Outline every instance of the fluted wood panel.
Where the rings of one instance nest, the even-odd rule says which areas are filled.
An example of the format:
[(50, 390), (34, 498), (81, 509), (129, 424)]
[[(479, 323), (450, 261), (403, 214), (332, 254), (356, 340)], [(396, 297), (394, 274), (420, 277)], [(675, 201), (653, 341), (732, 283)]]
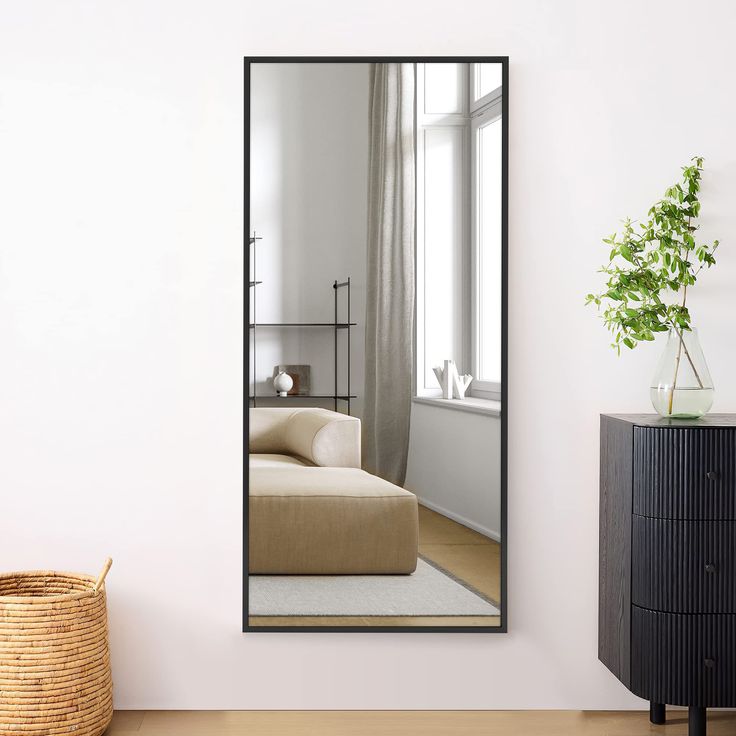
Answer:
[(736, 520), (736, 428), (697, 428), (647, 427), (635, 426), (633, 458), (633, 512), (638, 515), (670, 519), (709, 520)]
[(631, 559), (632, 428), (630, 423), (608, 416), (601, 416), (600, 520), (599, 569), (599, 658), (625, 685), (629, 685), (630, 663)]
[(655, 702), (700, 707), (736, 707), (736, 617), (718, 614), (693, 615), (656, 612), (632, 606), (632, 652), (631, 689), (637, 695)]
[(676, 613), (736, 613), (736, 521), (688, 521), (656, 519), (634, 516), (632, 522), (632, 602), (645, 608)]

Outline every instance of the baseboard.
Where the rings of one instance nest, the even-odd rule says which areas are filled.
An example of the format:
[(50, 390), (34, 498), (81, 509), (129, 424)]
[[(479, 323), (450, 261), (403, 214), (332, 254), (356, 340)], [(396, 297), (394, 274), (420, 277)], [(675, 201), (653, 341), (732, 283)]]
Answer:
[(479, 533), (497, 542), (501, 543), (501, 536), (499, 532), (490, 529), (482, 525), (476, 523), (466, 518), (461, 515), (448, 510), (433, 502), (418, 497), (419, 504)]

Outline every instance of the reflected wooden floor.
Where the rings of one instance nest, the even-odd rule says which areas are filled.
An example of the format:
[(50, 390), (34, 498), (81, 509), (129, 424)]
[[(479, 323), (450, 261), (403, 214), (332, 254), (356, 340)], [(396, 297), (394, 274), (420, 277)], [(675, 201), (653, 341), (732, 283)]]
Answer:
[[(424, 507), (419, 506), (419, 553), (496, 602), (500, 600), (501, 583), (500, 566), (500, 544), (458, 523)], [(500, 617), (494, 616), (386, 617), (249, 617), (250, 626), (478, 626), (500, 626)]]
[[(107, 732), (107, 736), (221, 736), (316, 736), (444, 736), (487, 736), (492, 733), (507, 736), (654, 736), (685, 736), (687, 732), (687, 712), (683, 710), (668, 710), (668, 724), (661, 727), (649, 724), (648, 712), (560, 711), (144, 711), (117, 711)], [(736, 732), (736, 712), (709, 711), (708, 716), (708, 736), (725, 736)]]

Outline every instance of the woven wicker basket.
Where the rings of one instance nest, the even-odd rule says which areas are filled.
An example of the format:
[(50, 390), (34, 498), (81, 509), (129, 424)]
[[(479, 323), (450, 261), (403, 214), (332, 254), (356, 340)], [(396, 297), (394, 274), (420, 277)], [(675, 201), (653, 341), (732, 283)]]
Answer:
[(74, 734), (78, 736), (98, 736), (104, 732), (112, 717), (112, 684), (109, 659), (106, 602), (104, 579), (113, 561), (108, 560), (99, 578), (69, 573), (47, 572), (25, 572), (0, 575), (0, 736)]

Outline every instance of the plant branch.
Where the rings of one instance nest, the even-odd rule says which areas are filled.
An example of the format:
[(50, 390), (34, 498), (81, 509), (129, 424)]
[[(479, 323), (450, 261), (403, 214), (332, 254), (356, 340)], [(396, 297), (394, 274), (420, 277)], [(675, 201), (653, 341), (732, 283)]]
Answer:
[(668, 415), (672, 415), (673, 411), (673, 404), (681, 356), (682, 349), (684, 342), (681, 333), (679, 335), (679, 342), (675, 365), (675, 370), (672, 385), (670, 389), (668, 403)]
[[(587, 301), (599, 307), (606, 302), (602, 317), (615, 338), (612, 346), (620, 352), (621, 345), (633, 349), (640, 341), (652, 341), (658, 332), (674, 330), (680, 342), (678, 353), (681, 362), (683, 351), (696, 376), (700, 379), (684, 337), (684, 330), (690, 330), (690, 315), (686, 307), (689, 286), (695, 283), (698, 275), (705, 265), (712, 266), (715, 262), (713, 256), (718, 244), (717, 240), (710, 244), (697, 244), (694, 239), (697, 226), (693, 224), (700, 212), (699, 193), (703, 159), (695, 156), (688, 166), (682, 167), (682, 180), (667, 188), (662, 199), (649, 208), (646, 220), (637, 222), (627, 218), (619, 235), (615, 233), (603, 240), (610, 250), (608, 265), (600, 269), (608, 278), (604, 293), (587, 295)], [(683, 290), (681, 303), (663, 303), (662, 296)], [(697, 269), (688, 259), (693, 252), (703, 264)]]
[[(692, 275), (695, 280), (701, 271), (702, 271), (706, 264), (704, 261), (697, 270)], [(713, 247), (710, 253), (711, 256), (716, 252), (720, 244), (719, 242), (716, 242)]]
[[(678, 330), (673, 321), (673, 325), (678, 336), (679, 342), (675, 366), (675, 371), (668, 404), (668, 414), (672, 415), (673, 407), (674, 395), (676, 388), (682, 350), (684, 349), (689, 362), (696, 378), (701, 389), (703, 388), (703, 384), (685, 343), (682, 329)], [(683, 296), (681, 308), (684, 311), (686, 307), (687, 293), (688, 285), (686, 281), (683, 287)], [(687, 262), (689, 257), (689, 250), (685, 251), (685, 262)], [(688, 228), (690, 228), (690, 218), (688, 218)]]
[(688, 349), (686, 344), (684, 340), (683, 332), (679, 328), (673, 324), (673, 330), (677, 333), (681, 343), (681, 345), (684, 350), (685, 354), (697, 380), (700, 388), (704, 388), (704, 386), (696, 368), (694, 362), (691, 357)]

